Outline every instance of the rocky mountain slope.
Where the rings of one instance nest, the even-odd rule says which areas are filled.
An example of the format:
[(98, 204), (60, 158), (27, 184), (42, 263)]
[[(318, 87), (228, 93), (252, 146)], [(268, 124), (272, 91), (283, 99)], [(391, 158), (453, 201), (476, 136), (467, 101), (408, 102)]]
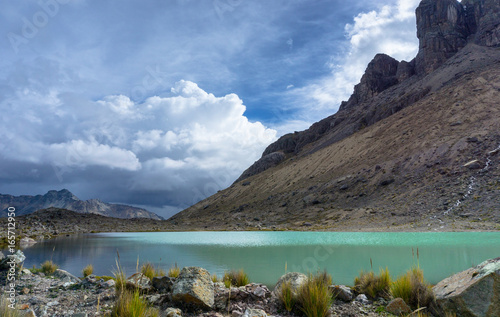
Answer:
[(19, 196), (5, 195), (0, 194), (0, 217), (6, 217), (8, 207), (12, 207), (16, 208), (16, 215), (19, 216), (29, 214), (41, 209), (53, 207), (66, 209), (81, 213), (88, 213), (101, 215), (109, 217), (122, 218), (146, 218), (159, 220), (164, 219), (157, 215), (144, 209), (125, 205), (105, 203), (97, 199), (92, 199), (83, 201), (65, 189), (58, 191), (52, 190), (43, 195), (38, 195), (34, 196), (26, 195)]
[(232, 186), (172, 217), (169, 221), (190, 228), (217, 228), (244, 229), (262, 227), (282, 229), (297, 228), (340, 230), (403, 230), (418, 229), (441, 230), (500, 229), (500, 46), (500, 3), (496, 0), (422, 0), (417, 10), (417, 34), (420, 45), (416, 58), (409, 62), (396, 60), (380, 53), (371, 61), (349, 100), (343, 103), (337, 113), (314, 124), (307, 130), (283, 136), (265, 150), (261, 159), (244, 172)]

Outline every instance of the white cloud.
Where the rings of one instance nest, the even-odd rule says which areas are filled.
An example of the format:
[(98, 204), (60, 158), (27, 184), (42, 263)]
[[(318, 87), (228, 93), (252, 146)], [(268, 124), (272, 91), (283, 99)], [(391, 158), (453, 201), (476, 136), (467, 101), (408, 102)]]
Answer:
[[(345, 25), (345, 33), (349, 44), (343, 57), (333, 57), (329, 64), (332, 71), (331, 75), (325, 77), (306, 86), (292, 89), (287, 92), (291, 100), (295, 100), (296, 105), (302, 107), (307, 104), (308, 113), (302, 115), (312, 121), (316, 121), (336, 112), (342, 100), (347, 100), (352, 93), (354, 85), (358, 83), (368, 63), (378, 53), (385, 53), (399, 60), (410, 60), (415, 57), (418, 50), (418, 42), (416, 35), (415, 9), (418, 5), (419, 0), (399, 0), (395, 5), (385, 5), (378, 10), (358, 14), (354, 19), (353, 23)], [(311, 108), (317, 111), (311, 113)]]

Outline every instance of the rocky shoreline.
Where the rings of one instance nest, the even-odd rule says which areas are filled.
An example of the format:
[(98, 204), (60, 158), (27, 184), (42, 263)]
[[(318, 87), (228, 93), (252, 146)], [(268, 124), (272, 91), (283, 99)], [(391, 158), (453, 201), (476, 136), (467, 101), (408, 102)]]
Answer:
[[(288, 273), (281, 277), (272, 292), (266, 285), (255, 283), (248, 283), (244, 286), (227, 288), (224, 282), (214, 282), (209, 272), (200, 267), (184, 267), (176, 277), (161, 276), (149, 278), (142, 273), (136, 273), (126, 279), (126, 287), (138, 291), (143, 301), (158, 311), (160, 316), (175, 317), (188, 316), (236, 317), (265, 316), (304, 316), (300, 310), (286, 311), (279, 296), (286, 282), (295, 292), (310, 278), (301, 273)], [(63, 270), (57, 269), (53, 274), (45, 274), (37, 270), (23, 268), (24, 255), (20, 250), (15, 255), (6, 257), (0, 254), (0, 278), (3, 300), (14, 298), (17, 315), (11, 316), (65, 316), (81, 317), (88, 316), (109, 316), (119, 297), (118, 279), (89, 275), (84, 278), (77, 277)], [(440, 282), (432, 288), (434, 298), (430, 306), (419, 310), (419, 316), (500, 316), (500, 257), (484, 262), (477, 266), (456, 274)], [(379, 297), (375, 298), (359, 293), (358, 289), (342, 285), (330, 285), (329, 289), (334, 296), (326, 316), (378, 316), (409, 315), (412, 311), (401, 298)], [(15, 263), (15, 279), (10, 278), (9, 272), (14, 271), (11, 263)]]

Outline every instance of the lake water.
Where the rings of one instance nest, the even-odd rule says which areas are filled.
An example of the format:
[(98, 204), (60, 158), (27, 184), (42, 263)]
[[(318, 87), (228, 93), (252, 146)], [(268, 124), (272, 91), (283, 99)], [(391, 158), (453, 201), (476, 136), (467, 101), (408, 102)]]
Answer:
[(424, 275), (429, 282), (435, 283), (452, 274), (478, 264), (487, 259), (500, 257), (500, 233), (359, 233), (337, 232), (170, 232), (166, 233), (111, 233), (89, 234), (59, 238), (42, 242), (24, 250), (26, 257), (25, 267), (39, 266), (44, 260), (51, 259), (64, 269), (80, 277), (82, 268), (88, 264), (93, 264), (96, 275), (111, 275), (116, 266), (117, 251), (119, 252), (121, 265), (129, 276), (136, 271), (137, 259), (141, 263), (148, 261), (160, 266), (166, 271), (177, 262), (178, 267), (191, 266), (200, 266), (221, 277), (226, 270), (243, 268), (250, 277), (251, 281), (260, 282), (273, 287), (279, 277), (287, 271), (314, 272), (325, 269), (332, 274), (334, 283), (352, 285), (354, 277), (361, 271), (388, 267), (393, 277), (403, 273), (414, 265), (419, 265), (424, 271)]

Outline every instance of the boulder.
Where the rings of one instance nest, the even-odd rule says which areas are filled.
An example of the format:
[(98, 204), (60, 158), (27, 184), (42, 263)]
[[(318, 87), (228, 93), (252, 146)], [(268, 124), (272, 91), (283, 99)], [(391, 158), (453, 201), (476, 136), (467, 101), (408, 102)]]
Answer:
[(21, 248), (25, 248), (33, 245), (37, 243), (34, 239), (27, 237), (23, 237), (25, 238), (20, 239), (19, 243)]
[(392, 300), (391, 300), (387, 306), (386, 307), (386, 311), (392, 314), (399, 316), (403, 314), (407, 314), (411, 313), (411, 309), (405, 302), (402, 298), (396, 298)]
[(152, 287), (161, 292), (170, 292), (172, 289), (173, 284), (176, 278), (165, 276), (161, 277), (153, 277), (152, 282)]
[(330, 289), (334, 298), (342, 300), (342, 301), (349, 302), (353, 300), (353, 294), (352, 289), (344, 285), (333, 285), (329, 287), (331, 288)]
[(499, 258), (488, 260), (473, 268), (460, 272), (445, 279), (440, 282), (433, 287), (433, 291), (435, 295), (437, 304), (439, 309), (456, 313), (459, 316), (482, 316), (489, 317), (500, 316), (500, 256)]
[(280, 278), (275, 286), (275, 287), (272, 293), (273, 296), (278, 297), (281, 291), (282, 286), (284, 283), (289, 282), (291, 286), (292, 290), (292, 291), (295, 295), (303, 284), (304, 285), (307, 282), (308, 278), (305, 274), (297, 272), (290, 272), (280, 277)]
[(370, 300), (368, 300), (367, 296), (364, 294), (359, 294), (355, 299), (355, 301), (365, 305), (367, 305), (371, 304)]
[(197, 267), (184, 267), (181, 271), (173, 285), (172, 293), (172, 297), (174, 301), (180, 302), (200, 308), (205, 309), (211, 309), (214, 304), (214, 285), (211, 279), (210, 273), (205, 269)]
[(75, 283), (79, 283), (82, 281), (77, 277), (64, 270), (59, 269), (55, 269), (57, 270), (53, 273), (53, 276), (61, 280), (65, 283), (71, 283), (71, 284)]
[(19, 266), (23, 263), (26, 258), (24, 254), (21, 250), (17, 250), (15, 254), (5, 256), (1, 259), (0, 260), (0, 270), (5, 270), (10, 268), (10, 263), (15, 262), (16, 266)]
[(134, 274), (128, 278), (126, 283), (127, 287), (134, 288), (138, 289), (142, 291), (149, 291), (151, 288), (151, 282), (149, 278), (142, 273), (136, 273)]

